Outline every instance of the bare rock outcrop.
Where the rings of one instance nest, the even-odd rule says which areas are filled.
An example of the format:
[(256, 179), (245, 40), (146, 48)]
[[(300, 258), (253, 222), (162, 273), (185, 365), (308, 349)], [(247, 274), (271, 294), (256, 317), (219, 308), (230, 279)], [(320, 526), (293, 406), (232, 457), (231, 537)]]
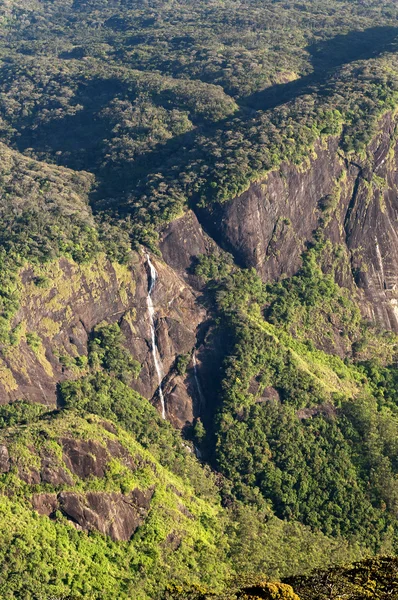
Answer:
[(0, 473), (5, 473), (9, 472), (11, 466), (9, 453), (8, 449), (4, 444), (0, 445)]
[(239, 264), (246, 267), (255, 267), (265, 282), (294, 274), (300, 266), (300, 258), (307, 242), (313, 240), (313, 234), (323, 219), (325, 236), (334, 243), (345, 247), (348, 257), (348, 271), (341, 274), (341, 283), (350, 288), (358, 295), (363, 314), (383, 327), (398, 331), (398, 143), (395, 136), (396, 118), (387, 113), (379, 122), (379, 132), (368, 147), (366, 158), (349, 159), (339, 149), (339, 140), (335, 136), (318, 143), (304, 165), (297, 166), (284, 162), (278, 170), (272, 171), (261, 181), (252, 184), (246, 192), (228, 202), (198, 211), (199, 220), (207, 232), (225, 249), (231, 252)]
[[(149, 273), (145, 254), (134, 253), (130, 265), (123, 268), (100, 257), (94, 264), (82, 266), (64, 259), (47, 269), (47, 279), (43, 288), (40, 279), (31, 267), (22, 273), (24, 289), (21, 307), (15, 319), (14, 328), (21, 331), (21, 338), (17, 351), (0, 354), (0, 403), (25, 398), (50, 405), (56, 403), (56, 388), (58, 382), (79, 376), (77, 372), (67, 366), (68, 361), (87, 354), (87, 344), (90, 333), (97, 324), (118, 322), (126, 338), (126, 345), (131, 354), (142, 366), (139, 378), (132, 384), (139, 393), (156, 403), (156, 392), (159, 384), (152, 353), (150, 322), (147, 303)], [(153, 296), (155, 315), (156, 340), (165, 378), (170, 373), (178, 355), (190, 352), (196, 343), (196, 329), (207, 315), (197, 301), (197, 295), (182, 275), (175, 271), (163, 261), (152, 257), (158, 276)], [(167, 405), (171, 413), (178, 411), (171, 398)]]
[(96, 477), (100, 478), (104, 477), (107, 464), (109, 460), (109, 455), (103, 446), (93, 440), (85, 440), (70, 438), (61, 440), (63, 451), (63, 459), (65, 464), (70, 471), (81, 479), (86, 479), (90, 477)]
[(59, 506), (57, 496), (55, 493), (38, 493), (32, 495), (32, 501), (31, 499), (33, 509), (41, 515), (50, 516), (54, 515)]
[[(198, 334), (209, 318), (199, 301), (200, 281), (193, 275), (192, 266), (199, 255), (213, 252), (217, 244), (233, 254), (239, 265), (256, 268), (265, 282), (296, 273), (301, 263), (301, 254), (322, 222), (325, 237), (344, 248), (346, 256), (345, 266), (339, 274), (339, 282), (350, 289), (358, 299), (364, 316), (386, 328), (398, 331), (398, 144), (395, 136), (396, 118), (387, 113), (379, 123), (379, 131), (361, 159), (342, 155), (337, 137), (320, 140), (309, 153), (306, 163), (300, 166), (285, 163), (251, 186), (240, 196), (222, 204), (187, 212), (163, 229), (160, 239), (161, 259), (152, 255), (151, 260), (158, 274), (153, 294), (155, 337), (161, 363), (167, 417), (178, 427), (183, 427), (199, 415), (191, 364), (187, 377), (178, 377), (174, 369), (178, 356), (198, 350), (201, 358), (198, 370), (209, 403), (216, 402), (212, 383), (218, 376), (223, 350), (208, 339), (205, 345)], [(86, 355), (88, 337), (95, 326), (104, 321), (120, 323), (130, 353), (142, 366), (139, 378), (132, 384), (136, 390), (159, 407), (159, 382), (152, 351), (151, 328), (147, 302), (149, 279), (148, 263), (144, 252), (134, 252), (129, 266), (114, 265), (101, 256), (91, 265), (78, 265), (64, 258), (45, 269), (45, 275), (31, 266), (22, 272), (23, 291), (21, 306), (12, 325), (20, 337), (17, 351), (0, 354), (0, 403), (23, 398), (52, 405), (56, 403), (57, 382), (79, 376), (62, 357), (72, 358)]]
[(116, 541), (129, 540), (140, 525), (142, 525), (150, 508), (150, 504), (155, 488), (149, 488), (143, 492), (137, 488), (125, 495), (119, 493), (93, 492), (79, 493), (72, 491), (65, 491), (58, 494), (52, 493), (37, 493), (32, 495), (32, 507), (40, 514), (55, 518), (56, 511), (60, 511), (78, 528), (86, 531), (95, 530), (110, 537)]
[(129, 495), (123, 495), (119, 493), (91, 492), (80, 494), (73, 492), (61, 492), (57, 499), (59, 508), (65, 516), (84, 530), (96, 530), (103, 534), (108, 535), (114, 540), (129, 540), (140, 525), (142, 525), (149, 509), (153, 492), (152, 488), (144, 492), (135, 489)]

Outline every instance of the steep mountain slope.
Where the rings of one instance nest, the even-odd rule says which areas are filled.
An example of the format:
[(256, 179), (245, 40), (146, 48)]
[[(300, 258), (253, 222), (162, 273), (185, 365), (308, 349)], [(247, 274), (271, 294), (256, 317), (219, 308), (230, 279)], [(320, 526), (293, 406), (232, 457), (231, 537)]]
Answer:
[(346, 256), (345, 268), (337, 275), (338, 283), (356, 291), (364, 315), (386, 329), (398, 330), (396, 286), (397, 280), (396, 263), (396, 219), (397, 209), (396, 118), (389, 111), (379, 121), (376, 132), (371, 142), (358, 158), (343, 154), (337, 136), (316, 144), (305, 163), (298, 168), (287, 162), (251, 186), (247, 192), (221, 205), (217, 205), (202, 217), (215, 238), (235, 256), (239, 264), (246, 267), (255, 267), (265, 281), (278, 279), (283, 275), (290, 276), (298, 270), (302, 253), (316, 230), (322, 227), (325, 237), (342, 248)]
[[(214, 597), (217, 593), (249, 597), (308, 597), (329, 577), (354, 598), (363, 591), (354, 574), (363, 568), (373, 579), (374, 563), (303, 579), (296, 577), (375, 554), (396, 554), (398, 534), (397, 393), (398, 272), (397, 203), (398, 10), (394, 1), (350, 1), (169, 2), (9, 0), (0, 7), (0, 460), (2, 519), (10, 524), (0, 541), (3, 569), (0, 584), (3, 596), (34, 598), (64, 595), (98, 598)], [(266, 583), (260, 576), (295, 577), (284, 584)]]
[[(181, 469), (180, 477), (162, 467), (151, 452), (142, 447), (133, 436), (120, 427), (93, 415), (80, 417), (74, 410), (58, 414), (46, 414), (30, 425), (11, 427), (1, 433), (1, 455), (2, 489), (8, 492), (1, 497), (1, 519), (8, 524), (1, 534), (2, 574), (0, 588), (3, 596), (32, 598), (66, 594), (81, 598), (152, 598), (159, 597), (167, 582), (172, 579), (187, 584), (196, 581), (221, 582), (229, 570), (222, 552), (225, 545), (222, 529), (223, 518), (214, 485), (195, 463), (181, 443), (168, 451), (173, 454), (176, 470)], [(162, 428), (154, 413), (151, 417), (154, 437), (158, 429), (160, 444), (174, 439), (167, 430), (162, 440)], [(195, 487), (183, 479), (183, 475), (197, 478)]]
[(1, 518), (7, 524), (0, 536), (2, 568), (0, 587), (3, 597), (39, 598), (65, 594), (78, 598), (162, 598), (171, 583), (179, 589), (204, 586), (216, 592), (224, 589), (231, 577), (242, 570), (241, 560), (251, 549), (253, 542), (258, 545), (258, 559), (272, 576), (295, 575), (328, 564), (345, 561), (360, 555), (358, 548), (350, 547), (342, 540), (332, 540), (296, 523), (287, 524), (275, 518), (269, 509), (261, 512), (254, 540), (251, 520), (258, 514), (247, 507), (222, 508), (215, 475), (197, 462), (191, 449), (146, 400), (111, 375), (103, 373), (77, 382), (65, 382), (60, 389), (63, 410), (48, 412), (44, 406), (17, 402), (1, 408), (0, 452)]

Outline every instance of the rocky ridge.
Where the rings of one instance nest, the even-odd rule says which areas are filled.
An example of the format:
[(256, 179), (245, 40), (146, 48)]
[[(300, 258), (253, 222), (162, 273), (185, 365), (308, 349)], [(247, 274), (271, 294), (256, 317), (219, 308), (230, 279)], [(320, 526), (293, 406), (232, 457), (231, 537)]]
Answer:
[[(301, 253), (319, 228), (331, 242), (342, 247), (344, 257), (337, 275), (340, 283), (351, 290), (358, 299), (363, 315), (384, 328), (398, 331), (398, 242), (396, 230), (398, 203), (396, 116), (388, 112), (380, 122), (379, 130), (363, 157), (349, 158), (342, 153), (336, 135), (318, 143), (303, 166), (286, 163), (251, 186), (241, 196), (210, 208), (190, 210), (164, 228), (160, 240), (161, 257), (151, 257), (157, 272), (157, 280), (153, 295), (156, 341), (164, 374), (162, 385), (166, 400), (166, 416), (177, 428), (183, 428), (204, 411), (202, 390), (206, 391), (206, 378), (217, 376), (223, 349), (208, 335), (211, 319), (200, 301), (201, 283), (191, 270), (195, 260), (200, 255), (213, 252), (216, 245), (230, 252), (239, 266), (255, 268), (265, 282), (294, 274), (299, 269)], [(133, 387), (159, 407), (158, 382), (151, 350), (150, 325), (146, 299), (148, 292), (148, 265), (144, 253), (134, 252), (129, 266), (111, 264), (103, 255), (87, 267), (65, 259), (44, 267), (26, 268), (21, 274), (23, 301), (12, 326), (19, 332), (18, 352), (7, 350), (2, 353), (0, 367), (0, 401), (5, 402), (26, 398), (51, 405), (57, 402), (56, 382), (79, 375), (61, 359), (65, 356), (85, 356), (91, 331), (101, 322), (118, 322), (125, 336), (127, 349), (142, 366), (140, 375)], [(175, 367), (178, 356), (188, 356), (187, 372), (180, 375)], [(196, 376), (192, 357), (195, 350)], [(32, 340), (32, 332), (39, 337)]]

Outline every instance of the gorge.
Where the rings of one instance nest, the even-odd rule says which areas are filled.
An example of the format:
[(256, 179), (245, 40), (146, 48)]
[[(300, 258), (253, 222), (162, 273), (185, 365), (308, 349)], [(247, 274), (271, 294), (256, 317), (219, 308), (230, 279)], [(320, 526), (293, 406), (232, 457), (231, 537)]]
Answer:
[(386, 600), (397, 596), (398, 503), (398, 9), (394, 0), (197, 0), (7, 0), (0, 5), (0, 459), (0, 597), (29, 599), (150, 600)]

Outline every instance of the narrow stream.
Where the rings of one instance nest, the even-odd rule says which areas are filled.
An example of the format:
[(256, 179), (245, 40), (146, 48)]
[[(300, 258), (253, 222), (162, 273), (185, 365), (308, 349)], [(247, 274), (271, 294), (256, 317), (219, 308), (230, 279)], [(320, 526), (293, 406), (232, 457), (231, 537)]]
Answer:
[(152, 298), (152, 294), (155, 288), (157, 277), (157, 271), (152, 263), (148, 254), (146, 254), (147, 262), (149, 269), (148, 289), (147, 300), (147, 305), (150, 322), (151, 335), (152, 353), (153, 358), (158, 380), (158, 389), (161, 405), (161, 410), (162, 418), (166, 420), (165, 402), (162, 388), (163, 374), (163, 368), (159, 352), (156, 341), (155, 324), (155, 312)]

